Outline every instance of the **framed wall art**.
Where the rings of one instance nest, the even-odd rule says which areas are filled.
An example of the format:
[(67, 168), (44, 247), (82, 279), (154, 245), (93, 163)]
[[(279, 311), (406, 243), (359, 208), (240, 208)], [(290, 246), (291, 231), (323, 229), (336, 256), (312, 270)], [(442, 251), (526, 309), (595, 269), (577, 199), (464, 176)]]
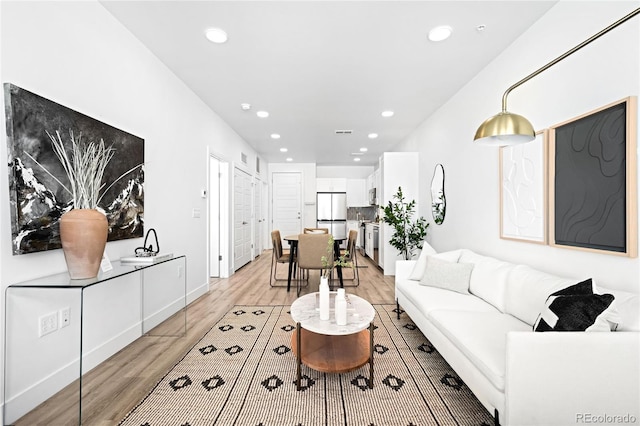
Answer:
[(635, 97), (628, 97), (552, 127), (549, 133), (550, 148), (549, 167), (549, 194), (551, 245), (633, 257), (637, 256), (637, 158), (636, 150), (637, 102)]
[(47, 132), (55, 136), (58, 131), (67, 149), (71, 143), (70, 130), (77, 137), (81, 135), (83, 141), (87, 142), (104, 140), (105, 144), (115, 149), (115, 154), (105, 170), (103, 184), (106, 191), (98, 207), (106, 214), (109, 224), (108, 241), (143, 237), (144, 193), (144, 140), (140, 138), (9, 83), (4, 83), (8, 154), (12, 247), (14, 255), (61, 248), (58, 218), (72, 208), (71, 197), (61, 185), (68, 185), (68, 178), (53, 150)]
[(543, 244), (547, 243), (547, 172), (546, 168), (547, 148), (547, 131), (538, 131), (533, 142), (514, 146), (502, 146), (499, 151), (500, 171), (500, 238)]

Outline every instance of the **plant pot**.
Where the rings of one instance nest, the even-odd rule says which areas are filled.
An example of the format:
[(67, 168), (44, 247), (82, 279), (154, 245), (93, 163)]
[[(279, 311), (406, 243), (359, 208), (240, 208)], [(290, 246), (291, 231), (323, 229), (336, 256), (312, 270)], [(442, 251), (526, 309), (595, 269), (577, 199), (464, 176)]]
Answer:
[(60, 236), (69, 274), (71, 279), (84, 279), (97, 277), (108, 236), (108, 222), (105, 215), (94, 209), (74, 209), (62, 215), (60, 222)]

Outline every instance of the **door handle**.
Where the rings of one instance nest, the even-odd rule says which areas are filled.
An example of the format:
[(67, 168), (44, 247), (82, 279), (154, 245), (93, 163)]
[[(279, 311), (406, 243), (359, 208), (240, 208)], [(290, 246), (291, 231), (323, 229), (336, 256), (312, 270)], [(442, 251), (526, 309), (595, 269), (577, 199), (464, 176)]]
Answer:
[(249, 223), (245, 221), (244, 221), (243, 220), (242, 225), (245, 225)]

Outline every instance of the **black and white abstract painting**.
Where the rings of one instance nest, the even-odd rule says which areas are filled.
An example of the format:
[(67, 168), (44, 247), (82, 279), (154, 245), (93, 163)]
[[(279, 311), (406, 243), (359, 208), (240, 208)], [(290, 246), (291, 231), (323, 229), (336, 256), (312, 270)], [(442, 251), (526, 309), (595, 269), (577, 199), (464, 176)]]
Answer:
[(69, 134), (73, 132), (76, 138), (80, 135), (83, 142), (98, 142), (102, 139), (107, 147), (111, 146), (116, 151), (105, 172), (103, 182), (106, 191), (98, 207), (106, 214), (109, 224), (108, 241), (143, 237), (144, 189), (144, 140), (128, 133), (9, 83), (4, 83), (8, 153), (9, 187), (13, 255), (23, 254), (60, 248), (59, 218), (72, 207), (71, 197), (55, 179), (68, 186), (68, 178), (53, 150), (47, 132), (55, 136), (57, 131), (69, 152), (71, 144)]
[(635, 99), (628, 98), (551, 128), (554, 133), (553, 142), (554, 168), (552, 177), (554, 196), (549, 200), (553, 203), (554, 245), (610, 252), (617, 252), (635, 256), (636, 246), (635, 242), (637, 217), (635, 213), (636, 197), (636, 157), (635, 138), (629, 136), (635, 134)]

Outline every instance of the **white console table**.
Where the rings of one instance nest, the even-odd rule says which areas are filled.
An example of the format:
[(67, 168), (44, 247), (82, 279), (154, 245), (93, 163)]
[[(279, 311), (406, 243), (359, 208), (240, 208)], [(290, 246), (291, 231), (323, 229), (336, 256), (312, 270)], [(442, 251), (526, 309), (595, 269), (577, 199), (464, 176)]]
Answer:
[[(114, 300), (127, 315), (115, 315), (110, 321), (117, 323), (121, 316), (136, 316), (135, 311), (139, 309), (139, 324), (137, 318), (126, 325), (126, 338), (130, 340), (143, 336), (184, 336), (186, 332), (187, 258), (183, 255), (146, 265), (121, 265), (119, 261), (113, 262), (113, 270), (99, 273), (97, 278), (82, 280), (70, 280), (68, 273), (57, 274), (9, 285), (5, 290), (4, 381), (3, 422), (10, 424), (61, 389), (60, 381), (66, 382), (62, 386), (77, 386), (78, 424), (82, 424), (83, 375), (101, 361), (90, 352), (96, 349), (85, 345), (96, 345), (95, 340), (100, 337), (101, 331), (93, 318), (93, 326), (85, 318), (97, 315), (91, 309), (99, 311), (98, 317), (113, 310)], [(169, 316), (178, 322), (177, 333), (157, 333), (155, 327)], [(54, 332), (38, 337), (44, 328), (53, 327), (51, 314), (43, 316), (48, 311), (59, 314)], [(88, 289), (93, 289), (88, 304), (87, 293)], [(105, 288), (110, 282), (117, 290)], [(107, 347), (114, 352), (119, 347)], [(50, 378), (57, 375), (56, 381)]]

